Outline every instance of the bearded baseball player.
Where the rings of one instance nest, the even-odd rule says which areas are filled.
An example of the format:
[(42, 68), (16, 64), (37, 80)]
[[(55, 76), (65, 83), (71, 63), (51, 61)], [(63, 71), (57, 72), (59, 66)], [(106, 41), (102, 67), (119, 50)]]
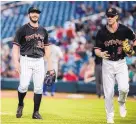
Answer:
[(135, 35), (132, 30), (125, 26), (119, 23), (118, 20), (119, 16), (117, 10), (114, 8), (110, 8), (106, 10), (106, 13), (107, 25), (98, 31), (96, 38), (95, 54), (98, 56), (103, 58), (102, 66), (103, 84), (105, 99), (105, 106), (107, 118), (107, 123), (113, 124), (114, 122), (114, 111), (113, 104), (114, 90), (115, 80), (117, 81), (118, 85), (119, 96), (118, 99), (120, 115), (121, 117), (125, 117), (127, 113), (126, 107), (125, 104), (128, 92), (129, 92), (128, 75), (128, 69), (125, 58), (124, 58), (127, 54), (132, 55), (134, 52), (133, 49), (136, 50), (136, 46), (132, 47), (134, 48), (132, 49), (128, 43), (128, 40), (134, 41), (134, 46), (135, 44), (136, 45)]
[(20, 83), (18, 89), (18, 102), (19, 100), (16, 116), (17, 118), (21, 118), (23, 112), (24, 104), (24, 98), (26, 95), (31, 78), (32, 77), (34, 85), (34, 99), (33, 97), (34, 103), (34, 108), (32, 116), (33, 119), (42, 119), (41, 115), (39, 114), (39, 110), (42, 96), (43, 88), (43, 83), (45, 74), (44, 65), (44, 55), (46, 56), (48, 64), (48, 70), (52, 70), (51, 66), (52, 68), (50, 57), (50, 48), (48, 40), (48, 34), (46, 30), (41, 26), (38, 23), (39, 17), (41, 12), (38, 8), (34, 7), (30, 7), (28, 11), (28, 14), (30, 21), (29, 23), (24, 25), (20, 28), (17, 30), (14, 41), (13, 42), (13, 61), (15, 69), (15, 71), (19, 73), (20, 75)]

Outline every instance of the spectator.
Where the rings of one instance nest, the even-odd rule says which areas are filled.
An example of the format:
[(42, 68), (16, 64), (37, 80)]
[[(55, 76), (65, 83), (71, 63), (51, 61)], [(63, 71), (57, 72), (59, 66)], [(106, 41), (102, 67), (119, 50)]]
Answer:
[(84, 26), (80, 18), (78, 21), (77, 19), (77, 22), (75, 24), (76, 32), (82, 31), (82, 30)]
[(95, 73), (95, 65), (94, 58), (90, 58), (89, 61), (88, 66), (87, 64), (86, 70), (84, 76), (84, 82), (87, 83), (95, 80), (95, 75), (94, 77)]
[(66, 35), (69, 41), (76, 36), (74, 35), (76, 34), (74, 29), (71, 24), (70, 24), (67, 30), (66, 31)]
[(78, 43), (79, 43), (79, 42), (83, 44), (86, 44), (87, 41), (86, 40), (83, 32), (77, 32), (77, 33), (76, 37), (71, 41)]
[(84, 80), (84, 76), (88, 65), (88, 63), (84, 63), (81, 68), (80, 71), (79, 76), (79, 80), (82, 80), (80, 81)]
[(103, 12), (104, 11), (102, 6), (100, 5), (98, 5), (96, 11), (98, 13)]
[(132, 13), (126, 12), (125, 15), (125, 17), (123, 21), (123, 24), (131, 28), (133, 27), (134, 18), (133, 17), (131, 14)]
[(134, 77), (135, 73), (135, 69), (134, 65), (129, 65), (128, 67), (129, 79), (130, 84), (131, 83), (135, 80)]
[[(63, 58), (63, 54), (60, 48), (60, 46), (59, 48), (56, 44), (56, 42), (54, 39), (49, 41), (53, 44), (50, 45), (51, 53), (52, 66), (56, 73), (56, 77), (55, 82), (51, 87), (51, 96), (54, 96), (55, 92), (55, 88), (56, 90), (55, 85), (55, 84), (57, 81), (58, 71), (59, 61)], [(45, 83), (43, 86), (43, 95), (48, 95), (46, 94), (47, 90), (47, 86)], [(47, 65), (48, 67), (47, 62), (47, 61), (45, 61), (45, 70), (47, 70)]]
[(70, 68), (66, 74), (64, 74), (63, 79), (64, 82), (74, 82), (78, 81), (78, 76), (74, 73), (73, 68)]
[(84, 14), (85, 16), (86, 11), (86, 7), (84, 3), (80, 3), (82, 4), (78, 4), (76, 8), (76, 12), (81, 18)]
[(91, 6), (87, 6), (85, 10), (86, 12), (85, 11), (86, 16), (88, 16), (92, 14), (94, 13), (92, 12), (94, 12), (92, 7)]
[(8, 77), (17, 78), (20, 76), (13, 70), (12, 63), (12, 62), (10, 54), (10, 49), (8, 45), (9, 44), (2, 44), (2, 45), (1, 49), (2, 47), (1, 53), (1, 76), (4, 77)]
[(60, 41), (63, 39), (64, 33), (65, 32), (63, 28), (61, 26), (57, 26), (59, 27), (56, 27), (56, 38)]

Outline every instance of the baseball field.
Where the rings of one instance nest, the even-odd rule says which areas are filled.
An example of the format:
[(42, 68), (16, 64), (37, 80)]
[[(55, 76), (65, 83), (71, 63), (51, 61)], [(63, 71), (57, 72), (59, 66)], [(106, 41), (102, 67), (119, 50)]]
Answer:
[[(43, 120), (34, 120), (32, 119), (33, 105), (33, 94), (32, 92), (28, 92), (26, 97), (25, 100), (25, 105), (22, 118), (18, 119), (15, 116), (18, 102), (17, 97), (17, 92), (15, 91), (2, 91), (1, 106), (2, 106), (0, 114), (1, 114), (1, 120), (2, 124), (38, 124), (42, 123), (49, 124), (106, 124), (105, 112), (104, 107), (104, 98), (98, 99), (96, 95), (87, 95), (83, 94), (81, 95), (58, 93), (53, 97), (49, 96), (43, 96), (42, 102), (41, 105), (40, 112), (43, 118)], [(128, 98), (126, 106), (127, 106), (128, 113), (126, 118), (121, 118), (119, 115), (117, 97), (114, 98), (115, 116), (115, 124), (136, 124), (136, 100), (132, 98)]]

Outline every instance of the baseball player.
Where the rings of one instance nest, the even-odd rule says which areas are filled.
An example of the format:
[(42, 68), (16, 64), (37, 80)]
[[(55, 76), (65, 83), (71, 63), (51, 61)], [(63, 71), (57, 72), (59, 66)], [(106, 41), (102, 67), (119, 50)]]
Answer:
[[(27, 91), (31, 78), (32, 77), (34, 85), (34, 99), (33, 97), (34, 103), (34, 108), (32, 118), (35, 119), (42, 119), (41, 115), (39, 113), (39, 109), (41, 101), (43, 89), (43, 83), (45, 74), (44, 65), (44, 56), (45, 54), (47, 59), (48, 65), (48, 70), (52, 70), (51, 66), (52, 68), (50, 57), (50, 48), (48, 40), (48, 34), (46, 30), (41, 26), (38, 23), (39, 17), (41, 12), (38, 8), (34, 7), (30, 7), (28, 11), (28, 14), (30, 21), (29, 23), (24, 25), (20, 28), (18, 30), (16, 33), (15, 38), (13, 42), (13, 61), (16, 72), (18, 72), (20, 75), (20, 83), (18, 89), (18, 99), (19, 101), (16, 116), (17, 118), (21, 118), (23, 110), (24, 104), (24, 102), (23, 101)], [(20, 62), (19, 60), (20, 58)]]
[[(56, 78), (55, 82), (56, 82), (57, 82), (58, 70), (59, 60), (63, 58), (63, 54), (59, 46), (55, 45), (56, 44), (56, 40), (55, 39), (51, 39), (50, 41), (51, 45), (50, 44), (51, 52), (51, 56), (52, 64), (52, 68), (55, 70), (56, 74)], [(51, 96), (54, 96), (55, 90), (55, 83), (54, 83), (51, 87)], [(46, 90), (47, 92), (47, 86), (48, 85), (44, 84), (43, 89), (43, 95), (47, 95)], [(45, 70), (47, 70), (47, 63), (45, 59)]]
[(118, 14), (117, 10), (114, 8), (110, 8), (106, 10), (107, 25), (98, 31), (96, 38), (95, 54), (98, 56), (103, 58), (102, 65), (102, 70), (103, 84), (105, 99), (105, 106), (107, 117), (107, 123), (114, 123), (114, 111), (113, 104), (114, 88), (115, 80), (117, 81), (118, 85), (119, 96), (118, 99), (120, 111), (120, 115), (121, 117), (125, 117), (127, 113), (125, 103), (129, 90), (128, 77), (128, 69), (125, 58), (126, 54), (124, 51), (123, 46), (123, 41), (125, 41), (127, 39), (131, 40), (135, 40), (135, 35), (132, 30), (125, 26), (119, 23), (118, 22), (119, 15)]

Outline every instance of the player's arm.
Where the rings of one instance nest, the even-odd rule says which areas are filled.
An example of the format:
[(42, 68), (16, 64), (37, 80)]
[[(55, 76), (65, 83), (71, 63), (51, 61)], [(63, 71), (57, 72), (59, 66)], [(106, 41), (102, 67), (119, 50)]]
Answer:
[(48, 66), (47, 70), (49, 71), (54, 69), (51, 67), (53, 67), (52, 64), (51, 55), (51, 51), (50, 44), (48, 40), (48, 32), (44, 29), (45, 36), (44, 41), (44, 46), (45, 56), (44, 57), (47, 62)]
[(20, 49), (20, 46), (13, 44), (12, 52), (13, 60), (14, 64), (15, 63), (19, 62), (20, 51), (19, 53)]
[(51, 55), (51, 50), (50, 45), (46, 45), (48, 46), (45, 46), (45, 57), (48, 64), (48, 70), (53, 70), (52, 66), (53, 68), (52, 64)]
[(96, 43), (94, 49), (94, 53), (95, 51), (96, 56), (100, 57), (104, 59), (108, 59), (110, 55), (109, 56), (108, 51), (104, 51), (100, 50), (104, 47), (104, 45), (101, 40), (102, 40), (101, 30), (100, 32), (99, 30), (96, 36)]
[(19, 61), (20, 55), (20, 47), (21, 33), (19, 29), (16, 33), (13, 43), (12, 54), (12, 59), (14, 68), (17, 73), (20, 73), (20, 65)]

